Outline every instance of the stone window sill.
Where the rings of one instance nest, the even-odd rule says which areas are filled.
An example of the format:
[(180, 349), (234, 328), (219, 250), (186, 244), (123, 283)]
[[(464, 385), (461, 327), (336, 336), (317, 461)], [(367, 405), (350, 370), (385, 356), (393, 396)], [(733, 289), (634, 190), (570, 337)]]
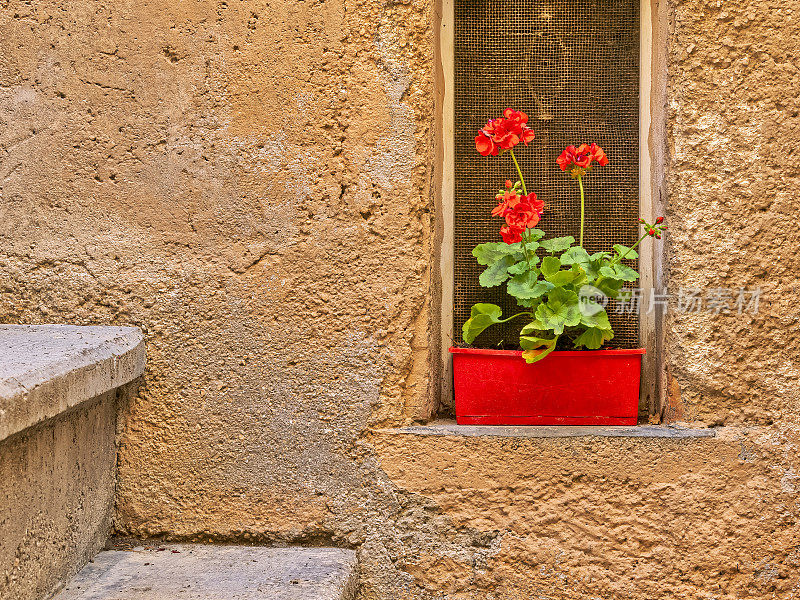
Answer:
[(716, 430), (707, 428), (695, 428), (673, 425), (660, 426), (654, 425), (628, 426), (488, 426), (458, 425), (452, 420), (437, 420), (427, 424), (377, 430), (381, 434), (431, 436), (480, 437), (535, 438), (613, 437), (632, 438), (654, 438), (687, 439), (716, 437)]

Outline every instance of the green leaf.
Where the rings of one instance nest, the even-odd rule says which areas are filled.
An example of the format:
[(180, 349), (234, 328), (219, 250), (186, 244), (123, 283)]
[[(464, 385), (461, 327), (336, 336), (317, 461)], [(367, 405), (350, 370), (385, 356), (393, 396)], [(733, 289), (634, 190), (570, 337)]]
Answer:
[(545, 236), (545, 232), (537, 228), (533, 228), (528, 230), (528, 234), (532, 237), (530, 239), (533, 241), (538, 241)]
[(600, 268), (599, 272), (602, 276), (610, 279), (614, 279), (627, 282), (635, 281), (640, 276), (633, 268), (620, 264), (615, 264), (612, 266), (604, 266)]
[(509, 294), (519, 299), (531, 299), (540, 297), (553, 288), (553, 284), (545, 281), (538, 281), (538, 270), (533, 270), (516, 276), (509, 281), (507, 285), (507, 290)]
[(487, 267), (481, 274), (479, 278), (480, 285), (484, 287), (492, 287), (500, 285), (509, 278), (508, 268), (516, 262), (515, 257), (506, 255)]
[(561, 255), (560, 260), (562, 265), (569, 265), (578, 264), (584, 267), (590, 263), (591, 259), (586, 250), (580, 247), (570, 247)]
[(579, 265), (573, 265), (571, 269), (558, 271), (549, 275), (545, 275), (545, 279), (557, 287), (562, 287), (569, 284), (578, 284), (581, 280), (585, 280), (585, 273)]
[(599, 274), (598, 270), (599, 268), (596, 262), (590, 262), (589, 264), (584, 266), (585, 273), (588, 281), (593, 282), (598, 278)]
[(607, 296), (612, 299), (617, 298), (620, 289), (624, 285), (623, 281), (615, 279), (603, 279), (595, 282), (596, 287), (602, 291)]
[(587, 278), (586, 272), (581, 265), (575, 264), (570, 270), (572, 273), (572, 279), (570, 283), (575, 286), (580, 286), (586, 282)]
[(491, 316), (499, 321), (502, 315), (502, 310), (499, 306), (489, 303), (476, 303), (471, 308), (471, 317), (475, 317), (479, 315), (484, 314)]
[(600, 275), (607, 278), (616, 279), (616, 272), (613, 267), (607, 265), (603, 265), (599, 270)]
[(612, 328), (606, 311), (601, 306), (599, 311), (592, 313), (582, 312), (580, 324), (589, 328), (594, 328), (611, 331)]
[(485, 266), (494, 264), (505, 256), (512, 256), (523, 255), (520, 243), (510, 244), (506, 244), (502, 242), (492, 242), (478, 245), (473, 249), (472, 254), (477, 260), (479, 264)]
[(480, 303), (472, 306), (471, 311), (471, 318), (466, 321), (462, 328), (462, 337), (466, 343), (472, 343), (476, 337), (488, 327), (501, 321), (502, 309), (497, 305), (486, 303)]
[(564, 327), (576, 326), (580, 321), (581, 315), (577, 293), (561, 288), (556, 288), (548, 294), (547, 302), (539, 305), (534, 314), (537, 319), (541, 322), (545, 329), (552, 330), (557, 334), (563, 333)]
[(541, 265), (541, 272), (546, 278), (553, 275), (559, 271), (561, 267), (561, 261), (557, 257), (549, 256), (543, 259)]
[(583, 346), (591, 350), (598, 349), (607, 341), (614, 337), (613, 331), (609, 329), (589, 328), (574, 340), (574, 347), (579, 347)]
[(567, 237), (554, 238), (547, 240), (540, 241), (540, 245), (546, 252), (553, 253), (560, 252), (568, 249), (575, 241), (574, 237), (570, 236), (565, 236)]
[(523, 260), (515, 264), (508, 268), (508, 273), (512, 275), (518, 275), (530, 271), (534, 271), (538, 274), (539, 270), (535, 268), (535, 265), (539, 263), (540, 259), (539, 257), (534, 255), (531, 258), (530, 262)]
[(517, 303), (519, 306), (535, 310), (541, 302), (541, 298), (524, 299), (516, 298)]
[(558, 336), (552, 339), (530, 336), (522, 336), (520, 339), (520, 344), (523, 349), (522, 357), (530, 364), (540, 361), (555, 349), (558, 338)]
[(630, 282), (634, 281), (640, 277), (636, 270), (628, 266), (621, 264), (617, 264), (613, 267), (616, 273), (616, 278), (626, 282)]
[(536, 319), (535, 319), (524, 326), (520, 332), (520, 336), (528, 336), (533, 335), (535, 337), (539, 337), (534, 335), (535, 334), (541, 331), (545, 330), (544, 325)]
[(591, 282), (597, 279), (599, 275), (599, 269), (603, 266), (607, 265), (608, 263), (607, 257), (611, 254), (607, 252), (599, 252), (592, 254), (589, 258), (589, 263), (581, 265), (586, 272), (587, 277)]
[(575, 274), (572, 270), (568, 271), (564, 270), (566, 271), (561, 271), (547, 278), (548, 281), (553, 285), (557, 287), (562, 287), (572, 282), (575, 278)]
[(637, 259), (639, 255), (636, 251), (629, 248), (623, 245), (616, 244), (612, 246), (614, 250), (620, 256), (625, 256), (625, 260), (632, 259)]
[(507, 271), (510, 276), (518, 275), (526, 272), (529, 270), (529, 266), (527, 262), (523, 260), (516, 263), (507, 268)]
[(580, 304), (580, 308), (582, 315), (586, 315), (590, 316), (604, 310), (604, 306), (606, 305), (608, 300), (606, 295), (602, 291), (596, 287), (591, 285), (583, 285), (580, 289), (578, 293)]
[(521, 261), (506, 269), (510, 275), (518, 275), (527, 272), (529, 268), (527, 261)]

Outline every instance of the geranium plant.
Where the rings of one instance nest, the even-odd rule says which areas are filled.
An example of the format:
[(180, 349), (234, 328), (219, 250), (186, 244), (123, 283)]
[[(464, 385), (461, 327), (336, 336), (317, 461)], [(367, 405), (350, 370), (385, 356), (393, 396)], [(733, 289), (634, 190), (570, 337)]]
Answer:
[(478, 279), (482, 287), (506, 286), (506, 290), (523, 310), (504, 318), (500, 306), (481, 302), (472, 306), (470, 319), (463, 324), (463, 340), (471, 344), (488, 326), (516, 319), (526, 320), (520, 334), (520, 344), (525, 360), (530, 363), (541, 360), (555, 349), (560, 339), (567, 338), (575, 348), (598, 349), (614, 335), (605, 307), (608, 298), (619, 298), (624, 286), (638, 279), (638, 272), (623, 261), (638, 258), (636, 248), (646, 236), (660, 238), (665, 227), (661, 216), (653, 224), (638, 219), (645, 232), (631, 248), (616, 243), (607, 251), (588, 253), (584, 246), (585, 195), (583, 181), (595, 168), (606, 166), (609, 160), (602, 149), (594, 143), (567, 147), (556, 161), (561, 169), (577, 182), (580, 194), (580, 236), (577, 245), (573, 236), (545, 239), (545, 232), (536, 228), (544, 211), (544, 203), (528, 190), (514, 148), (521, 142), (527, 146), (535, 137), (526, 113), (508, 108), (501, 117), (491, 120), (481, 129), (475, 139), (476, 150), (483, 156), (510, 155), (516, 170), (517, 181), (507, 180), (495, 197), (499, 202), (491, 214), (505, 220), (499, 231), (503, 241), (480, 244), (472, 252), (479, 264), (486, 267)]

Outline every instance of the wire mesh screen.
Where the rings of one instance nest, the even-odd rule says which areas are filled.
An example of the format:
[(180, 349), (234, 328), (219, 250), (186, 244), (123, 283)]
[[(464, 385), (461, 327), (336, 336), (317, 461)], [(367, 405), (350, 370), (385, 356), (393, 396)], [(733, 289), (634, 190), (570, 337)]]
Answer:
[[(500, 115), (507, 106), (526, 112), (537, 137), (530, 146), (515, 149), (529, 190), (545, 201), (545, 211), (538, 226), (550, 237), (579, 236), (580, 204), (577, 183), (557, 167), (556, 158), (567, 145), (595, 142), (605, 149), (611, 163), (595, 170), (585, 178), (586, 208), (584, 247), (590, 252), (610, 250), (613, 243), (631, 245), (638, 238), (639, 0), (455, 0), (455, 267), (454, 330), (460, 343), (461, 328), (475, 302), (490, 302), (502, 306), (506, 316), (519, 310), (514, 300), (505, 294), (505, 287), (482, 289), (477, 282), (482, 269), (470, 253), (476, 244), (499, 240), (500, 219), (490, 215), (496, 193), (506, 179), (517, 180), (511, 156), (482, 157), (475, 151), (474, 136), (487, 120)], [(617, 314), (613, 303), (607, 308), (616, 335), (610, 347), (638, 347), (638, 314)], [(516, 347), (519, 324), (512, 323), (487, 329), (475, 342), (476, 347)]]

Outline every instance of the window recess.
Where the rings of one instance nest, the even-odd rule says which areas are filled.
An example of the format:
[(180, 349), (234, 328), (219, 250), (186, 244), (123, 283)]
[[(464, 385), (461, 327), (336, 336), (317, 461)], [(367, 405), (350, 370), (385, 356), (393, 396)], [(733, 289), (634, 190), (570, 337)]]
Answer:
[[(612, 163), (585, 178), (587, 200), (585, 246), (589, 252), (609, 250), (612, 243), (631, 245), (637, 240), (639, 208), (640, 0), (454, 0), (452, 4), (452, 178), (452, 342), (461, 343), (461, 327), (475, 302), (488, 302), (500, 305), (506, 315), (519, 311), (513, 298), (507, 296), (502, 287), (488, 289), (478, 286), (480, 267), (470, 253), (476, 244), (499, 240), (500, 219), (491, 216), (496, 191), (505, 179), (517, 179), (509, 156), (483, 158), (475, 151), (474, 138), (481, 125), (508, 107), (526, 111), (537, 137), (529, 147), (519, 146), (517, 152), (529, 190), (545, 201), (546, 210), (539, 225), (552, 238), (571, 234), (578, 239), (580, 205), (576, 184), (556, 165), (556, 158), (567, 145), (594, 141), (604, 148)], [(639, 313), (617, 313), (612, 305), (607, 309), (616, 335), (607, 347), (630, 348), (641, 346)], [(474, 344), (491, 349), (508, 341), (515, 345), (519, 324), (515, 320), (503, 327), (491, 327)]]

